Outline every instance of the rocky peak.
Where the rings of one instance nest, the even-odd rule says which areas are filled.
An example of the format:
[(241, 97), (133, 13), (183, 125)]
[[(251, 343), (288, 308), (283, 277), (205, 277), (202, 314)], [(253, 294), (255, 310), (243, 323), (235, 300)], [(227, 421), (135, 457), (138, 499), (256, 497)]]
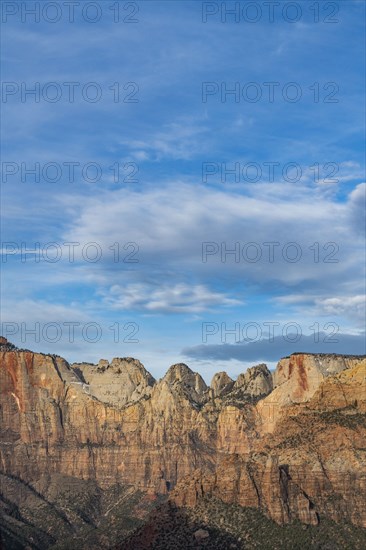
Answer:
[(222, 371), (223, 372), (216, 373), (213, 377), (211, 382), (210, 387), (212, 391), (212, 396), (217, 397), (230, 392), (234, 385), (234, 381), (230, 378), (226, 372)]
[(109, 367), (109, 361), (105, 359), (100, 359), (97, 366), (99, 368), (97, 369), (103, 370), (104, 368), (104, 370)]
[(110, 364), (106, 359), (101, 359), (97, 365), (83, 363), (72, 365), (79, 376), (86, 385), (89, 393), (100, 401), (120, 407), (137, 401), (144, 397), (150, 396), (155, 380), (138, 359), (128, 357), (126, 358), (114, 358)]
[(110, 364), (110, 368), (117, 374), (123, 374), (127, 373), (137, 384), (145, 383), (149, 386), (153, 386), (155, 382), (154, 377), (148, 372), (140, 361), (134, 358), (128, 357), (124, 358), (114, 358)]
[(192, 381), (194, 377), (194, 373), (186, 364), (182, 363), (178, 363), (170, 366), (163, 379), (168, 383), (174, 383), (178, 381)]
[(272, 376), (266, 364), (260, 364), (249, 368), (248, 368), (246, 372), (239, 375), (234, 385), (234, 390), (238, 390), (239, 388), (245, 393), (255, 397), (269, 394), (273, 388)]
[(179, 363), (171, 366), (161, 381), (175, 390), (182, 391), (189, 400), (194, 402), (201, 403), (204, 399), (204, 395), (207, 391), (208, 388), (203, 379), (198, 373), (194, 372), (184, 363)]

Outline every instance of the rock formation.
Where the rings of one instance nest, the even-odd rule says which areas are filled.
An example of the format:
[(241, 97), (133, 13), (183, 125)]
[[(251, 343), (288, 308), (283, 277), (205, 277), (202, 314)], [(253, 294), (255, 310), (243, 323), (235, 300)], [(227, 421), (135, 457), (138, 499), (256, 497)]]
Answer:
[(241, 389), (245, 395), (247, 394), (253, 397), (262, 397), (268, 395), (272, 391), (273, 387), (272, 375), (265, 364), (262, 364), (249, 368), (246, 372), (239, 375), (234, 385), (234, 390)]
[(270, 432), (274, 430), (278, 419), (282, 412), (286, 413), (286, 407), (291, 404), (305, 402), (311, 398), (324, 380), (328, 376), (337, 374), (346, 369), (349, 369), (359, 364), (361, 357), (353, 356), (330, 355), (320, 354), (316, 355), (312, 354), (306, 354), (296, 353), (288, 357), (280, 360), (273, 375), (274, 385), (274, 390), (264, 399), (258, 405), (258, 410), (263, 418), (262, 427), (264, 431)]
[(210, 384), (211, 394), (212, 397), (218, 397), (225, 394), (229, 393), (232, 389), (234, 385), (234, 381), (228, 376), (226, 372), (219, 372), (214, 375)]
[(167, 495), (177, 505), (195, 506), (200, 498), (210, 495), (226, 503), (257, 508), (280, 524), (297, 520), (315, 525), (323, 515), (336, 521), (346, 520), (366, 528), (366, 464), (365, 449), (366, 427), (366, 358), (352, 356), (295, 354), (279, 362), (273, 377), (265, 365), (258, 365), (239, 376), (235, 383), (224, 373), (215, 374), (209, 389), (200, 376), (184, 364), (173, 365), (161, 380), (155, 381), (138, 360), (127, 358), (101, 361), (98, 365), (82, 364), (70, 365), (60, 357), (16, 349), (7, 342), (0, 342), (0, 438), (1, 474), (41, 488), (44, 477), (66, 476), (95, 483), (103, 491), (117, 483), (154, 495)]
[(73, 364), (72, 368), (78, 375), (85, 385), (84, 388), (93, 396), (103, 402), (120, 407), (133, 402), (139, 401), (143, 397), (150, 396), (155, 380), (146, 370), (138, 360), (131, 358), (114, 358), (110, 365), (107, 360), (100, 360), (97, 366), (85, 363)]
[(161, 384), (167, 384), (171, 389), (179, 394), (184, 395), (190, 402), (198, 404), (203, 402), (205, 399), (204, 395), (207, 390), (207, 386), (202, 378), (198, 373), (194, 373), (187, 365), (180, 363), (171, 366), (161, 382)]

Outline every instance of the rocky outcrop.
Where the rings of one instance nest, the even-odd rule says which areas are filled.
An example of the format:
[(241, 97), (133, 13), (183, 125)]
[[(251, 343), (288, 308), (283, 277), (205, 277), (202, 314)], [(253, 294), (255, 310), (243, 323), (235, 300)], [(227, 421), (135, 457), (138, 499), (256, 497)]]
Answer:
[(273, 375), (274, 389), (267, 397), (258, 403), (258, 411), (262, 419), (262, 429), (268, 433), (274, 430), (277, 422), (283, 411), (286, 413), (285, 407), (293, 403), (301, 403), (310, 400), (323, 381), (330, 375), (337, 374), (345, 370), (356, 366), (360, 361), (360, 356), (354, 356), (328, 355), (320, 354), (316, 355), (296, 353), (286, 358), (280, 360)]
[(191, 403), (202, 403), (206, 398), (205, 393), (208, 389), (203, 379), (199, 374), (194, 372), (185, 364), (180, 363), (171, 366), (161, 382), (161, 384), (166, 384), (174, 391), (185, 396)]
[(327, 355), (323, 354), (313, 355), (296, 353), (288, 357), (280, 360), (273, 376), (274, 384), (275, 389), (280, 388), (276, 395), (282, 395), (288, 397), (289, 402), (302, 402), (311, 398), (323, 380), (329, 376), (336, 374), (353, 367), (360, 362), (360, 357), (356, 356)]
[(1, 336), (0, 337), (0, 351), (4, 351), (2, 352), (8, 351), (12, 351), (17, 349), (16, 346), (9, 342), (5, 337)]
[(354, 524), (366, 527), (364, 505), (366, 482), (366, 460), (364, 445), (366, 433), (366, 397), (365, 390), (366, 360), (358, 358), (355, 366), (325, 379), (309, 401), (288, 406), (286, 412), (278, 419), (272, 432), (257, 439), (247, 453), (231, 453), (222, 458), (213, 475), (199, 469), (191, 476), (180, 482), (170, 497), (179, 505), (195, 506), (203, 495), (212, 495), (228, 503), (236, 503), (244, 506), (257, 507), (278, 523), (288, 523), (295, 519), (308, 524), (317, 524), (320, 516), (326, 516), (336, 521), (341, 521), (346, 518)]
[(239, 375), (234, 385), (234, 390), (239, 389), (244, 393), (254, 397), (266, 396), (273, 390), (273, 383), (271, 373), (265, 364), (261, 364), (250, 368), (246, 372)]
[(330, 376), (321, 384), (312, 397), (309, 404), (311, 407), (320, 411), (326, 410), (339, 409), (354, 407), (362, 413), (366, 413), (366, 360), (358, 362), (358, 360), (353, 368), (348, 368), (337, 375)]
[(210, 386), (211, 390), (211, 397), (218, 397), (226, 394), (230, 392), (234, 385), (234, 381), (230, 378), (226, 372), (219, 372), (214, 375), (211, 382)]
[(209, 389), (200, 375), (184, 364), (173, 365), (162, 379), (156, 382), (138, 361), (130, 358), (102, 361), (98, 365), (78, 364), (71, 366), (60, 357), (13, 349), (6, 344), (0, 355), (1, 428), (0, 453), (2, 474), (20, 479), (25, 483), (37, 483), (46, 476), (66, 475), (77, 479), (94, 481), (103, 489), (119, 483), (154, 494), (170, 495), (178, 505), (195, 505), (201, 496), (211, 494), (225, 502), (258, 508), (280, 524), (296, 519), (314, 525), (323, 514), (337, 521), (345, 519), (366, 528), (366, 474), (365, 445), (366, 429), (365, 360), (359, 357), (294, 355), (279, 362), (274, 377), (276, 387), (272, 390), (272, 376), (265, 365), (256, 366), (239, 376), (235, 384), (224, 374), (217, 375)]
[(114, 358), (110, 364), (105, 360), (100, 360), (97, 366), (85, 363), (77, 364), (73, 364), (72, 367), (85, 385), (83, 387), (91, 395), (103, 402), (120, 407), (139, 401), (142, 397), (148, 397), (151, 393), (155, 380), (151, 375), (138, 360), (131, 358)]

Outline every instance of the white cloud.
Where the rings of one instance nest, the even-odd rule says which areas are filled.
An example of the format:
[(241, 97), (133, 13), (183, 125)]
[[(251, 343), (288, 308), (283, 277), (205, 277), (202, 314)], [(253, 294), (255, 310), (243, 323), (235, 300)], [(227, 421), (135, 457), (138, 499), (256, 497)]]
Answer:
[(340, 319), (351, 319), (358, 327), (364, 327), (366, 308), (365, 295), (361, 294), (356, 295), (348, 294), (340, 294), (336, 296), (329, 296), (325, 297), (317, 295), (309, 295), (305, 293), (301, 295), (296, 294), (278, 297), (273, 300), (276, 304), (290, 308), (294, 311), (296, 318), (307, 319), (318, 319), (327, 317), (336, 321)]
[(216, 306), (236, 306), (242, 303), (238, 300), (230, 298), (224, 294), (210, 291), (205, 285), (189, 285), (184, 283), (170, 284), (163, 284), (159, 286), (148, 284), (137, 283), (128, 285), (124, 287), (117, 285), (112, 286), (105, 297), (106, 302), (114, 309), (130, 310), (144, 310), (148, 312), (157, 313), (198, 313)]
[(361, 319), (365, 319), (365, 295), (357, 295), (355, 296), (347, 296), (317, 299), (315, 303), (319, 310), (323, 312), (323, 314), (330, 315), (346, 315), (352, 317), (357, 317)]
[[(261, 283), (273, 280), (292, 285), (311, 280), (317, 286), (323, 281), (324, 287), (344, 283), (344, 273), (351, 275), (351, 279), (360, 277), (362, 266), (362, 245), (354, 238), (350, 239), (351, 220), (350, 213), (354, 205), (338, 203), (328, 198), (320, 197), (315, 201), (312, 192), (302, 189), (295, 190), (293, 197), (263, 195), (261, 185), (252, 191), (252, 196), (176, 182), (163, 188), (146, 188), (143, 193), (126, 190), (102, 193), (97, 197), (81, 200), (80, 209), (64, 235), (64, 240), (83, 242), (97, 241), (106, 251), (116, 236), (121, 243), (134, 242), (139, 246), (137, 270), (161, 271), (166, 273), (194, 269), (197, 276), (210, 279), (217, 275)], [(221, 256), (220, 251), (208, 257), (207, 263), (202, 261), (202, 242), (214, 242), (225, 252), (239, 243), (240, 253), (239, 262), (234, 261), (233, 255)], [(301, 250), (301, 257), (298, 262), (287, 261), (286, 247), (289, 242), (296, 242)], [(245, 245), (251, 242), (257, 243), (262, 255), (256, 263), (248, 261)], [(269, 251), (266, 242), (277, 242), (274, 261), (269, 263)], [(330, 242), (340, 249), (333, 256), (336, 262), (325, 261), (332, 251), (332, 247), (322, 248)], [(309, 247), (319, 241), (319, 261), (315, 256), (315, 251)]]

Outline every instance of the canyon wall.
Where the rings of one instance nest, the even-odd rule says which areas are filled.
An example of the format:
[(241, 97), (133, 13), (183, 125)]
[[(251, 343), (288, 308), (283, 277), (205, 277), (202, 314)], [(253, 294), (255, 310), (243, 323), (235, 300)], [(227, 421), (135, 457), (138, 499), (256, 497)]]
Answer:
[(346, 519), (366, 528), (366, 399), (366, 358), (350, 356), (294, 354), (280, 361), (273, 376), (264, 364), (253, 367), (234, 381), (225, 373), (216, 374), (210, 387), (185, 364), (173, 365), (161, 380), (156, 381), (136, 359), (128, 358), (100, 361), (98, 365), (80, 364), (69, 365), (63, 358), (13, 348), (10, 344), (2, 343), (0, 357), (0, 450), (1, 472), (31, 484), (45, 475), (62, 474), (80, 479), (96, 481), (102, 489), (120, 482), (151, 494), (166, 494), (179, 505), (194, 505), (202, 495), (212, 494), (227, 502), (257, 507), (280, 524), (297, 519), (305, 523), (316, 524), (322, 514), (338, 521)]

